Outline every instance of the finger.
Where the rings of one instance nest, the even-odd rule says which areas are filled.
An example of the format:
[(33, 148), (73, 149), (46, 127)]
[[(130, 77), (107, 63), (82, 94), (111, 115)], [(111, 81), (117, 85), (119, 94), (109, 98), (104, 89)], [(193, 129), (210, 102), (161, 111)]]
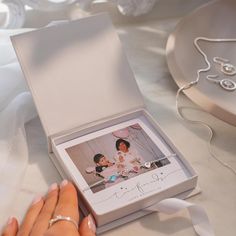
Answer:
[[(65, 180), (61, 183), (60, 188), (60, 190), (58, 202), (54, 213), (54, 216), (60, 215), (65, 216), (71, 217), (75, 222), (79, 222), (78, 200), (77, 196), (77, 192), (75, 188), (72, 183), (71, 183), (66, 180)], [(69, 230), (70, 229), (77, 229), (73, 223), (69, 221), (63, 220), (62, 221), (58, 221), (51, 226), (53, 227), (59, 225), (61, 225)]]
[(32, 235), (36, 236), (39, 235), (44, 235), (44, 234), (48, 228), (49, 224), (49, 220), (51, 219), (55, 209), (57, 203), (58, 197), (58, 187), (56, 183), (52, 184), (46, 197), (45, 196), (44, 205), (39, 214), (32, 229), (31, 234)]
[(33, 201), (32, 204), (28, 210), (22, 224), (21, 225), (18, 233), (17, 236), (28, 236), (35, 222), (35, 221), (43, 206), (44, 202), (41, 196), (37, 196)]
[(18, 223), (16, 219), (17, 218), (12, 217), (10, 218), (9, 219), (6, 226), (5, 227), (2, 233), (2, 236), (16, 236), (18, 229)]
[(82, 221), (80, 225), (80, 230), (79, 228), (80, 234), (80, 236), (95, 236), (96, 230), (96, 226), (94, 221), (91, 215), (90, 215), (86, 217), (82, 220)]

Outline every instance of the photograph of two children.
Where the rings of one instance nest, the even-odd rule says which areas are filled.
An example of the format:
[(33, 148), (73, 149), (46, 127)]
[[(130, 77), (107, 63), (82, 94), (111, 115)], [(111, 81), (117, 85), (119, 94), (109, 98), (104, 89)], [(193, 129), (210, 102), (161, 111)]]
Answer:
[(68, 155), (89, 186), (93, 193), (97, 192), (146, 172), (166, 165), (170, 163), (158, 146), (156, 145), (145, 131), (139, 124), (135, 124), (95, 138), (88, 141), (71, 146), (65, 149)]

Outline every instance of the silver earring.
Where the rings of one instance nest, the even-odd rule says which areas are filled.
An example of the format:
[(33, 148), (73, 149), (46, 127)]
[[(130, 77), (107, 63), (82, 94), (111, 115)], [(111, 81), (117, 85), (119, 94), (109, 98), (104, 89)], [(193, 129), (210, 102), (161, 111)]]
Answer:
[(217, 83), (218, 84), (224, 89), (228, 91), (234, 91), (236, 88), (236, 84), (233, 80), (225, 78), (220, 80), (214, 79), (218, 77), (218, 75), (209, 75), (205, 77), (207, 78), (207, 80), (211, 82)]
[(221, 66), (220, 67), (221, 72), (227, 75), (230, 75), (231, 76), (236, 74), (236, 70), (235, 66), (229, 63), (228, 62), (230, 61), (224, 58), (219, 57), (215, 57), (214, 56), (213, 61)]

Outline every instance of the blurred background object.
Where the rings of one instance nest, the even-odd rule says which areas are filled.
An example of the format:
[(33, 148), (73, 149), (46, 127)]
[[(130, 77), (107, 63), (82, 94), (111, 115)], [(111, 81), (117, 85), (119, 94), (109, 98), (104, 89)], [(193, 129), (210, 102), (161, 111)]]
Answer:
[(106, 0), (46, 0), (2, 0), (0, 3), (0, 28), (8, 29), (12, 29), (24, 27), (26, 19), (26, 14), (29, 10), (50, 12), (53, 11), (60, 11), (64, 10), (72, 5), (77, 5), (83, 11), (85, 16), (90, 9), (92, 4), (106, 3), (110, 3), (116, 6), (120, 12), (124, 15), (133, 16), (137, 16), (145, 14), (149, 12), (153, 8), (155, 4), (158, 0)]

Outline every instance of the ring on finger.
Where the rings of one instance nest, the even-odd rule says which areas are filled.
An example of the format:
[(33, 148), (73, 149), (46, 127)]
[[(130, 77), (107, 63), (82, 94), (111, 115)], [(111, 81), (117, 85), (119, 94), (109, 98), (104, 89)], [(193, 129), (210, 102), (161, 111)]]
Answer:
[(55, 223), (59, 221), (67, 221), (73, 223), (74, 225), (77, 229), (78, 231), (78, 224), (75, 220), (68, 216), (56, 215), (55, 217), (49, 220), (49, 227), (50, 227)]

